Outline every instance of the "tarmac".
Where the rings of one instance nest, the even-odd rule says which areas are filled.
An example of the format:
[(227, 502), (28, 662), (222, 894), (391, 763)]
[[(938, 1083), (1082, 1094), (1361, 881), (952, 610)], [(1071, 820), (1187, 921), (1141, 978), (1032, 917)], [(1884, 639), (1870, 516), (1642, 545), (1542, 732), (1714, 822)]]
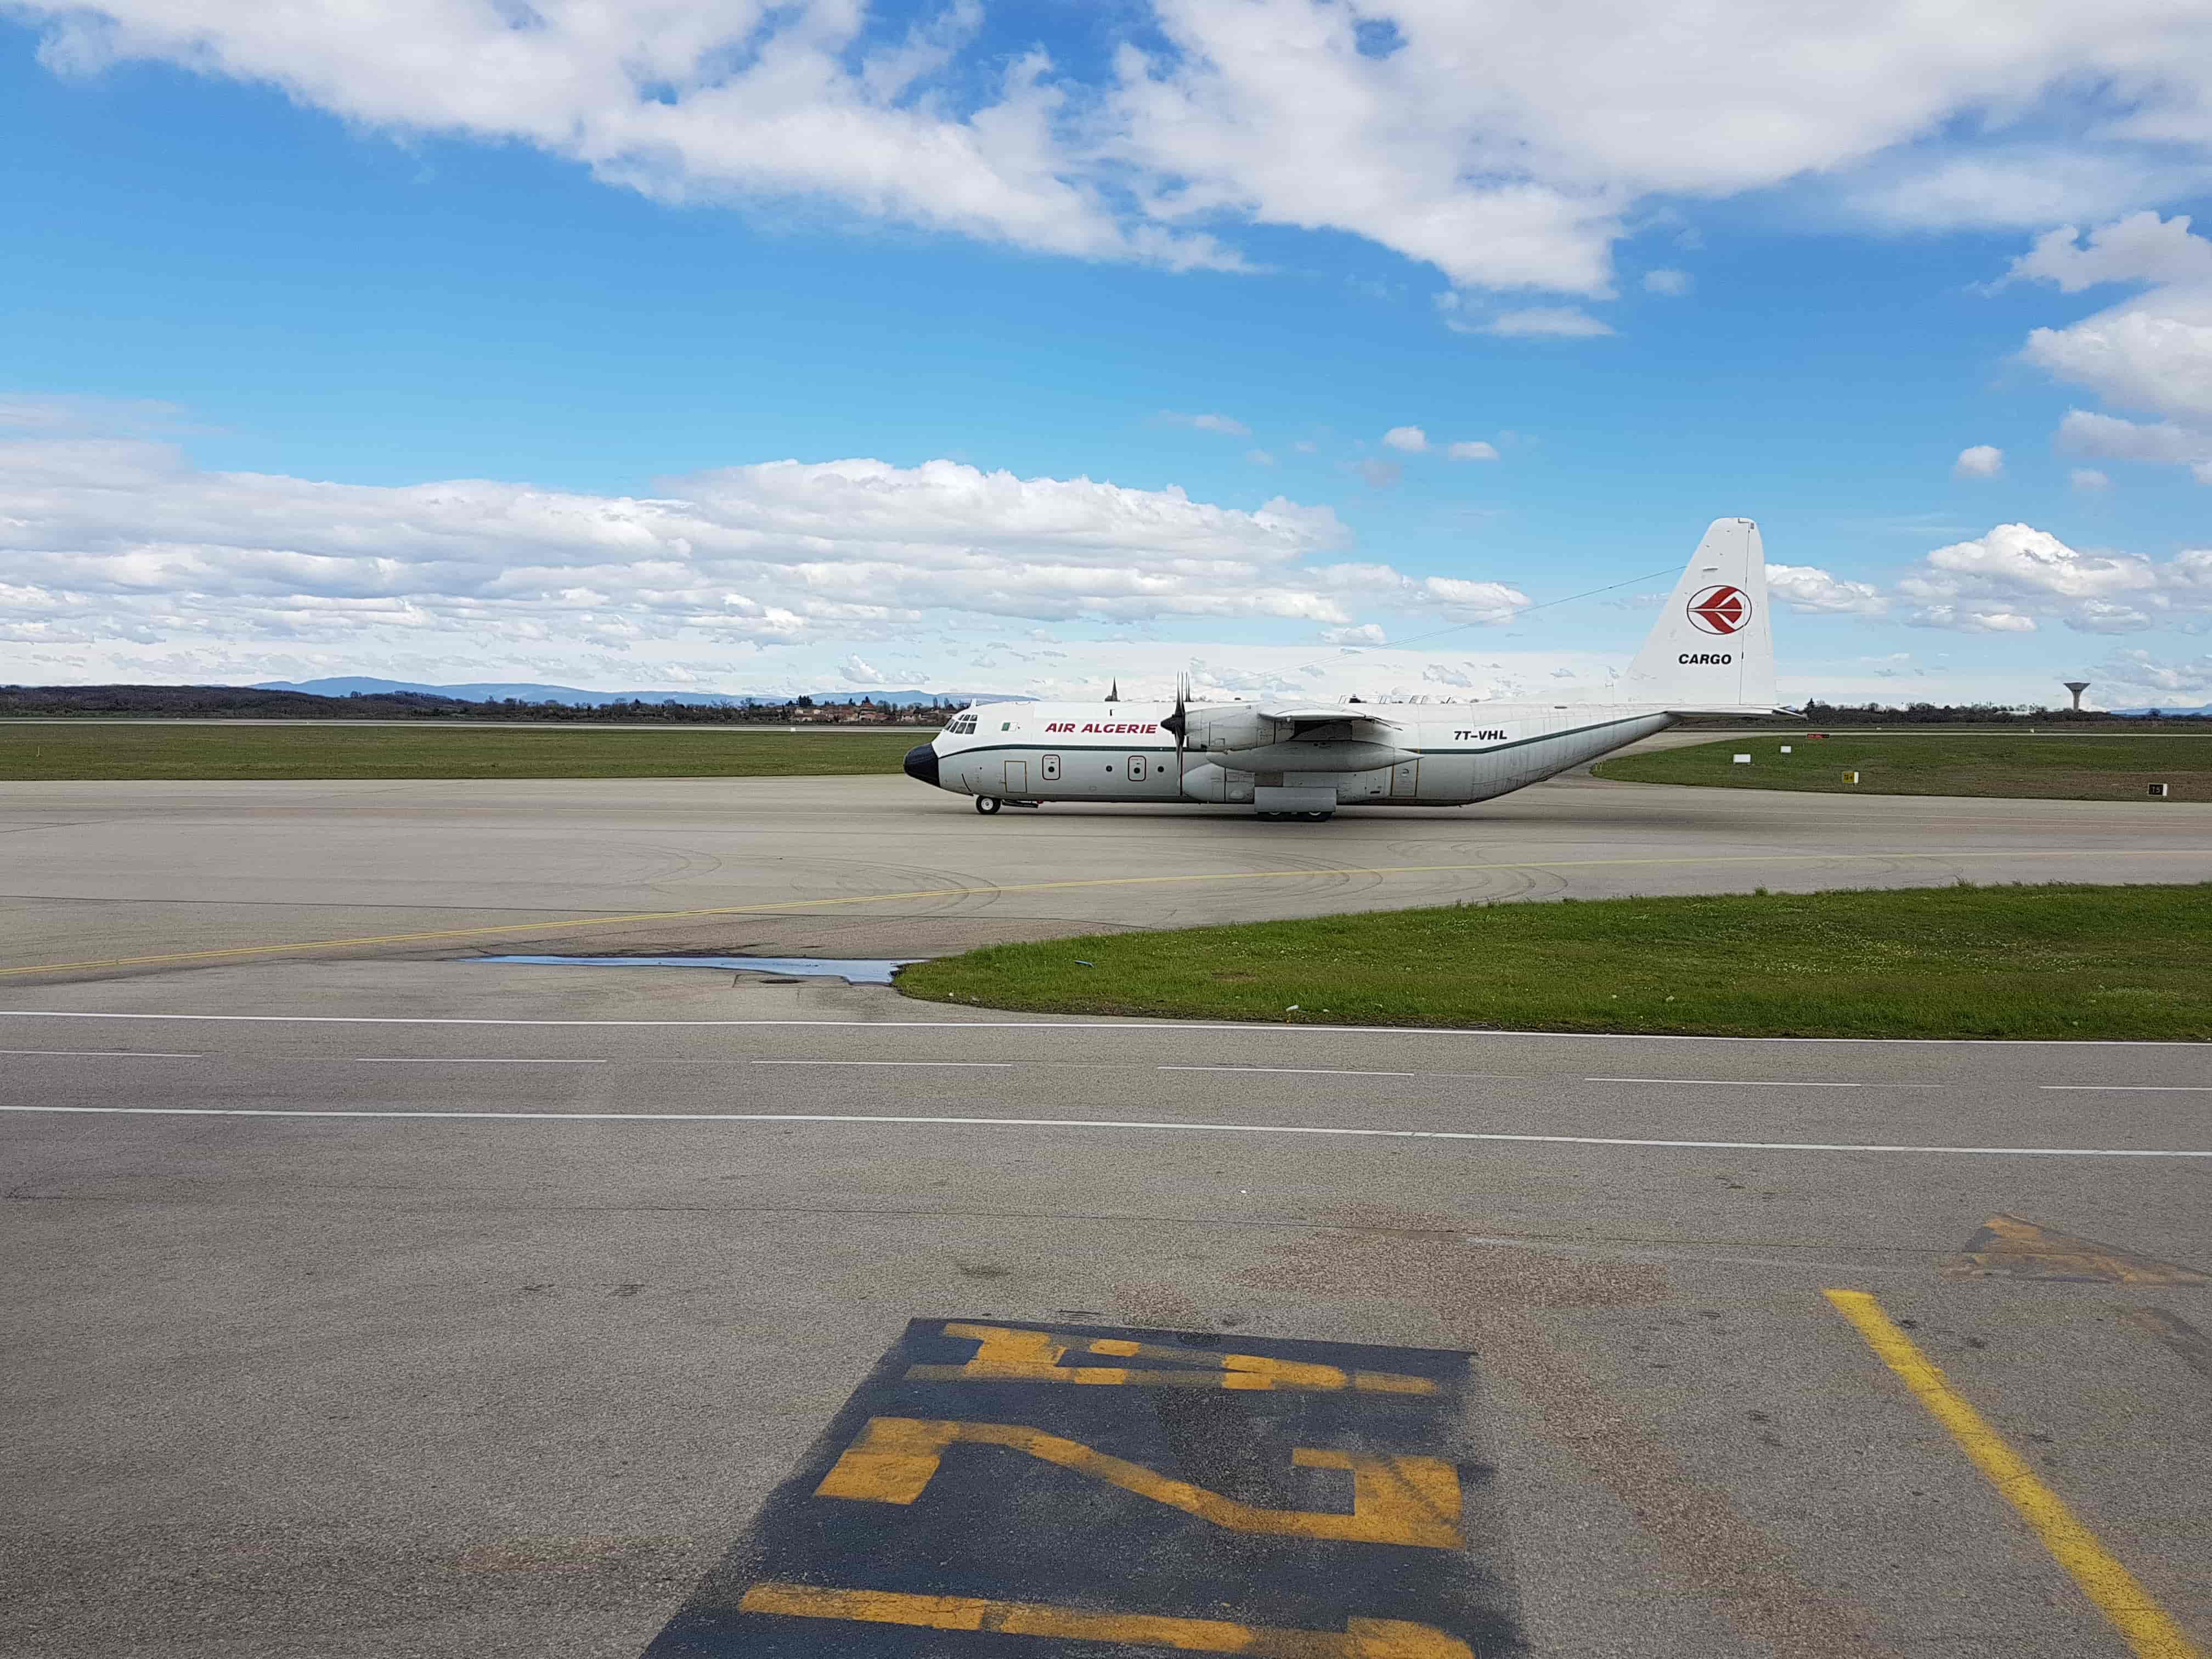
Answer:
[(995, 939), (1461, 900), (2007, 880), (2212, 879), (2212, 808), (1702, 792), (1567, 780), (1466, 812), (1381, 811), (1313, 826), (1098, 808), (981, 817), (899, 779), (708, 782), (12, 786), (0, 800), (5, 1323), (6, 1655), (1115, 1654), (2190, 1655), (2212, 1639), (2212, 1066), (2190, 1044), (1737, 1042), (1048, 1019), (908, 1003), (887, 988), (686, 969), (491, 963), (484, 955), (690, 952), (923, 956)]
[(1832, 795), (1626, 785), (1571, 776), (1468, 809), (1358, 809), (1324, 824), (1262, 823), (1239, 809), (1051, 806), (989, 817), (902, 777), (719, 780), (16, 784), (0, 793), (0, 981), (53, 975), (327, 955), (344, 939), (379, 953), (732, 954), (927, 957), (1004, 940), (1460, 902), (2007, 881), (2193, 881), (2212, 877), (2212, 813), (2191, 802), (2110, 803)]

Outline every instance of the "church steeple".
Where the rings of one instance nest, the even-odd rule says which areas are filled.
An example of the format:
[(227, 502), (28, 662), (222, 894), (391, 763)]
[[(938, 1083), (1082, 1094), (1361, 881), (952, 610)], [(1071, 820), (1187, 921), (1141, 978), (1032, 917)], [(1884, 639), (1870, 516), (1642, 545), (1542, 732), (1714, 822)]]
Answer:
[(1119, 701), (1118, 678), (1116, 677), (1111, 683), (1111, 687), (1105, 701), (1111, 702)]

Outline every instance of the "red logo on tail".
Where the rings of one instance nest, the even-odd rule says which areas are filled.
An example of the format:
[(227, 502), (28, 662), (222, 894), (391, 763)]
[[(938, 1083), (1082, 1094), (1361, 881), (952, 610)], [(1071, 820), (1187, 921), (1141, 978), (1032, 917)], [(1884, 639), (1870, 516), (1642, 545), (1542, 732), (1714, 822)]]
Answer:
[(1686, 613), (1693, 625), (1709, 634), (1725, 635), (1738, 632), (1750, 619), (1752, 608), (1745, 594), (1737, 587), (1724, 585), (1709, 587), (1692, 596)]

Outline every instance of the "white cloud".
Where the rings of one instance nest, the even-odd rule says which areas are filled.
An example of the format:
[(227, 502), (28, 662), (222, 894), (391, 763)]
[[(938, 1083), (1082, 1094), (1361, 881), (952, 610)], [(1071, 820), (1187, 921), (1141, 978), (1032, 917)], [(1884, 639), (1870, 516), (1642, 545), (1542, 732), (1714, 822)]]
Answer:
[(2032, 617), (2018, 613), (1937, 603), (1905, 612), (1904, 619), (1910, 625), (1972, 633), (2007, 633), (2038, 631), (2038, 624)]
[(1489, 442), (1481, 441), (1462, 441), (1450, 444), (1445, 453), (1450, 459), (1462, 460), (1496, 461), (1500, 459), (1498, 450)]
[(2109, 489), (2111, 481), (2107, 474), (2096, 469), (2077, 468), (2069, 472), (2069, 482), (2072, 488), (2078, 491), (2092, 493), (2101, 492)]
[(1997, 526), (1981, 536), (1935, 548), (1887, 591), (1869, 581), (1838, 577), (1818, 567), (1771, 564), (1766, 575), (1774, 599), (1800, 613), (1897, 618), (1912, 626), (1983, 633), (2027, 633), (2051, 620), (2077, 632), (2113, 634), (2168, 626), (2194, 630), (2212, 626), (2212, 549), (2185, 550), (2164, 562), (2113, 550), (2076, 550), (2047, 532), (2019, 523)]
[(1358, 461), (1356, 469), (1365, 483), (1371, 489), (1382, 489), (1395, 485), (1403, 477), (1402, 464), (1380, 458), (1368, 458)]
[(1463, 666), (1443, 663), (1429, 664), (1423, 669), (1421, 678), (1425, 683), (1443, 685), (1455, 689), (1476, 690), (1493, 696), (1498, 681), (1484, 675), (1471, 664)]
[(2029, 252), (2015, 259), (2004, 281), (2049, 280), (2068, 294), (2106, 283), (2175, 283), (2212, 287), (2212, 243), (2191, 234), (2191, 220), (2184, 216), (2163, 220), (2155, 213), (2144, 211), (2091, 231), (2085, 239), (2076, 226), (2065, 226), (2037, 237)]
[(1321, 636), (1325, 643), (1340, 646), (1380, 646), (1388, 642), (1385, 630), (1378, 624), (1366, 623), (1357, 625), (1324, 629)]
[[(2058, 141), (2009, 141), (1990, 134), (1965, 150), (1939, 143), (1906, 147), (1876, 159), (1841, 190), (1839, 204), (1851, 216), (1884, 228), (1914, 232), (2017, 229), (2094, 218), (2197, 193), (2196, 168), (2162, 147), (2134, 143), (2098, 144), (2090, 126)], [(2063, 94), (2047, 100), (2046, 112), (2063, 106)]]
[(1442, 607), (1456, 621), (1477, 620), (1500, 623), (1510, 621), (1532, 602), (1523, 592), (1501, 582), (1433, 577), (1421, 579), (1419, 591), (1430, 603)]
[(2212, 435), (2170, 422), (2143, 423), (2076, 409), (2063, 418), (2056, 437), (2060, 447), (2072, 453), (2103, 459), (2191, 465), (2200, 483), (2212, 483)]
[(889, 685), (891, 678), (855, 653), (848, 655), (839, 663), (837, 671), (845, 685), (858, 690), (866, 690)]
[(2212, 15), (2172, 0), (1827, 9), (1717, 0), (1687, 26), (1678, 9), (1538, 0), (1399, 0), (1388, 18), (1402, 50), (1371, 52), (1373, 16), (1327, 0), (1166, 0), (1099, 14), (1067, 62), (1032, 44), (1024, 14), (987, 19), (980, 0), (956, 0), (908, 23), (853, 0), (410, 1), (400, 8), (359, 0), (11, 0), (9, 13), (46, 30), (40, 57), (56, 73), (85, 76), (121, 60), (150, 60), (268, 87), (367, 130), (526, 144), (576, 163), (610, 184), (684, 204), (793, 201), (1073, 257), (1237, 267), (1236, 232), (1255, 223), (1351, 234), (1431, 265), (1458, 289), (1610, 296), (1614, 241), (1654, 209), (1788, 187), (1842, 214), (1911, 226), (2049, 225), (2056, 216), (2118, 214), (2199, 188), (2212, 143)]
[(2052, 535), (2024, 524), (2000, 525), (1979, 538), (1936, 549), (1927, 555), (1920, 568), (1898, 583), (1899, 593), (1919, 606), (1905, 618), (1917, 625), (1960, 628), (1972, 631), (2027, 631), (2038, 616), (2061, 620), (2076, 631), (2109, 633), (2136, 631), (2160, 623), (2212, 615), (2212, 550), (2186, 550), (2164, 563), (2123, 552), (2075, 550)]
[(1577, 307), (1541, 307), (1511, 310), (1473, 331), (1505, 337), (1523, 338), (1582, 338), (1610, 336), (1615, 331), (1611, 325)]
[(2001, 476), (2003, 467), (2003, 452), (1995, 446), (1979, 445), (1967, 447), (1960, 453), (1952, 469), (1953, 477), (1966, 480), (1987, 480)]
[(2022, 355), (2055, 378), (2093, 391), (2110, 404), (2166, 417), (2151, 425), (2078, 410), (2069, 414), (2059, 430), (2061, 444), (2087, 454), (2189, 465), (2201, 482), (2212, 483), (2212, 240), (2193, 234), (2186, 216), (2165, 219), (2146, 211), (2082, 234), (2072, 226), (2049, 232), (2014, 262), (2004, 280), (2048, 281), (2067, 294), (2111, 283), (2148, 284), (2147, 291), (2063, 328), (2037, 328), (2028, 337)]
[(1823, 568), (1770, 563), (1766, 572), (1770, 592), (1789, 605), (1794, 611), (1807, 614), (1847, 614), (1878, 616), (1887, 613), (1890, 603), (1872, 584), (1835, 577)]
[(1407, 425), (1393, 428), (1385, 433), (1382, 441), (1386, 446), (1404, 453), (1415, 453), (1425, 452), (1429, 446), (1425, 432), (1420, 427)]
[(31, 396), (0, 394), (0, 430), (48, 433), (101, 431), (116, 434), (179, 431), (185, 428), (185, 411), (177, 405), (159, 401), (61, 395)]
[[(194, 467), (172, 446), (144, 438), (17, 424), (28, 434), (0, 443), (0, 638), (16, 652), (167, 642), (201, 666), (182, 677), (205, 678), (223, 660), (288, 653), (396, 663), (437, 654), (474, 669), (599, 664), (629, 684), (646, 659), (720, 678), (743, 654), (792, 647), (908, 640), (945, 614), (1052, 622), (1241, 617), (1340, 625), (1352, 621), (1337, 568), (1315, 562), (1350, 542), (1332, 511), (1279, 498), (1249, 511), (1087, 479), (1022, 478), (942, 459), (906, 469), (869, 459), (737, 465), (666, 481), (654, 496), (604, 496), (480, 479), (380, 487)], [(1385, 586), (1407, 579), (1374, 566)]]
[(1646, 273), (1641, 284), (1647, 292), (1669, 297), (1679, 297), (1687, 295), (1694, 284), (1689, 272), (1676, 269), (1656, 269)]
[(1246, 452), (1244, 459), (1254, 465), (1273, 466), (1276, 463), (1276, 456), (1267, 450), (1255, 447)]
[(1249, 437), (1251, 430), (1248, 425), (1231, 417), (1216, 413), (1181, 413), (1164, 410), (1159, 418), (1164, 422), (1220, 435)]
[(2170, 663), (2160, 662), (2140, 649), (2114, 652), (2098, 665), (2093, 673), (2101, 681), (2142, 689), (2151, 693), (2174, 694), (2202, 702), (2212, 700), (2212, 655), (2201, 655), (2191, 660)]
[(2156, 312), (2139, 301), (2106, 312), (2063, 329), (2038, 328), (2028, 337), (2026, 356), (2057, 379), (2093, 390), (2112, 404), (2193, 421), (2212, 420), (2212, 293), (2203, 296), (2164, 291), (2155, 297)]

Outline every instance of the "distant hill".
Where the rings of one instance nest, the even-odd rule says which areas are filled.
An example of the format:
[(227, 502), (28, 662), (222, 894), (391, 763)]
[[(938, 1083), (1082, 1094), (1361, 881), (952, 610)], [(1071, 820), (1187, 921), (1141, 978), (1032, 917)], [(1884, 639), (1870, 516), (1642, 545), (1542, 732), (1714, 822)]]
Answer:
[(2161, 705), (2154, 708), (2148, 707), (2117, 708), (2106, 712), (2120, 716), (2138, 717), (2156, 714), (2168, 717), (2212, 716), (2212, 705), (2202, 705), (2195, 707)]
[[(252, 690), (298, 692), (325, 696), (386, 696), (396, 693), (425, 695), (473, 702), (513, 700), (597, 708), (616, 703), (678, 704), (712, 707), (780, 706), (793, 700), (787, 696), (680, 691), (602, 691), (535, 683), (476, 683), (453, 684), (404, 682), (367, 677), (333, 677), (308, 681), (258, 683)], [(1030, 698), (993, 692), (932, 692), (915, 690), (869, 690), (817, 691), (807, 694), (814, 702), (858, 702), (865, 696), (875, 702), (903, 706), (957, 707), (976, 701), (1034, 701)]]
[[(662, 694), (659, 702), (617, 702), (617, 694), (577, 694), (599, 700), (573, 702), (504, 697), (466, 698), (416, 690), (353, 690), (339, 696), (275, 687), (104, 685), (33, 687), (0, 685), (0, 719), (93, 717), (341, 720), (466, 720), (527, 724), (639, 724), (732, 726), (785, 721), (792, 716), (782, 700), (719, 696), (711, 703), (682, 700), (675, 694)], [(851, 711), (841, 707), (845, 694), (817, 694), (818, 718), (851, 719)], [(943, 706), (917, 708), (909, 701), (899, 714), (926, 724), (947, 718)], [(912, 698), (915, 693), (872, 693), (879, 719), (893, 714), (892, 697)], [(453, 687), (456, 691), (554, 691), (561, 687)], [(953, 694), (937, 694), (947, 703), (965, 701)], [(338, 680), (322, 684), (361, 684), (364, 682)]]

